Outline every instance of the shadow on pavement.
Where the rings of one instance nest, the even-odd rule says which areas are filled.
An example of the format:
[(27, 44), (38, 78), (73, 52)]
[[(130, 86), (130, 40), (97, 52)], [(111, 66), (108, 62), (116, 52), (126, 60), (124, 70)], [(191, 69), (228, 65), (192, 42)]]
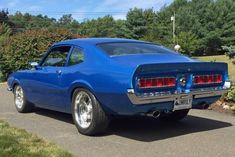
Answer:
[(70, 114), (68, 114), (60, 112), (50, 110), (44, 109), (38, 109), (40, 108), (36, 109), (35, 114), (36, 114), (49, 117), (55, 119), (62, 121), (67, 123), (74, 124), (73, 122), (72, 115)]
[[(229, 123), (206, 118), (189, 115), (184, 120), (175, 123), (171, 123), (163, 122), (157, 119), (148, 118), (142, 117), (128, 117), (116, 119), (112, 120), (109, 127), (107, 131), (103, 136), (115, 135), (139, 141), (148, 142), (170, 138), (188, 134), (206, 131), (223, 128), (228, 127), (233, 125)], [(63, 121), (68, 123), (73, 124), (72, 115), (43, 109), (41, 109), (35, 112), (37, 114)]]
[(161, 121), (157, 119), (141, 118), (132, 118), (115, 120), (111, 123), (108, 133), (113, 134), (135, 140), (147, 142), (166, 139), (168, 138), (200, 132), (206, 131), (223, 128), (227, 127), (232, 126), (232, 124), (225, 122), (210, 119), (199, 117), (197, 117), (189, 115), (184, 120), (174, 123), (169, 123)]

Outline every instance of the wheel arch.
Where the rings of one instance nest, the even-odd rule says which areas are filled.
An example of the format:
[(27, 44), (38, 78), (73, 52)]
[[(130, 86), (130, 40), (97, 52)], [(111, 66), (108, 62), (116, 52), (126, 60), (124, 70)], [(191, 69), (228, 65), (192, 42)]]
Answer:
[(109, 109), (107, 109), (107, 107), (101, 103), (101, 102), (97, 96), (95, 91), (89, 83), (84, 81), (78, 81), (74, 83), (73, 83), (69, 89), (69, 95), (70, 103), (67, 109), (69, 113), (70, 111), (71, 113), (72, 102), (74, 91), (79, 88), (83, 88), (90, 91), (95, 97), (100, 104), (100, 105), (104, 110), (107, 113), (109, 113)]
[(82, 81), (79, 81), (75, 82), (70, 86), (69, 91), (69, 96), (71, 103), (72, 101), (72, 99), (74, 91), (79, 88), (84, 88), (88, 90), (93, 94), (95, 95), (94, 91), (92, 87), (88, 82)]
[(20, 82), (19, 81), (15, 79), (12, 83), (11, 88), (12, 88), (12, 92), (14, 92), (14, 90), (16, 86), (16, 85), (20, 85)]

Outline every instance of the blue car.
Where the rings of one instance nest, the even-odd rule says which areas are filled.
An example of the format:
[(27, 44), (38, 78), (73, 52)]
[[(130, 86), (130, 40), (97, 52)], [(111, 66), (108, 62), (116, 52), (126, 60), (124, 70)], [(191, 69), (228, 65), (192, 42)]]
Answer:
[(107, 127), (111, 118), (117, 116), (132, 116), (137, 115), (155, 117), (167, 121), (177, 121), (182, 119), (187, 116), (188, 112), (191, 108), (205, 108), (218, 99), (230, 88), (231, 84), (228, 77), (227, 63), (202, 62), (195, 60), (159, 45), (152, 43), (143, 41), (113, 38), (86, 38), (80, 39), (68, 40), (56, 43), (51, 47), (39, 63), (32, 62), (33, 69), (20, 71), (11, 74), (8, 79), (8, 90), (13, 91), (15, 105), (18, 112), (29, 112), (35, 107), (44, 108), (72, 114), (74, 122), (79, 132), (86, 135), (94, 135), (103, 132)]

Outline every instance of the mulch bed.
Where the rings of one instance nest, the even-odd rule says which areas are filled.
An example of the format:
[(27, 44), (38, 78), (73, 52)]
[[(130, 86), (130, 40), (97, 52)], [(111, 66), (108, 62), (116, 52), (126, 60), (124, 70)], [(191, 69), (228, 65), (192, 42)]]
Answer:
[(229, 107), (232, 107), (235, 103), (233, 102), (224, 102), (219, 100), (219, 101), (216, 102), (211, 105), (208, 109), (209, 110), (211, 110), (222, 113), (235, 115), (235, 111), (234, 111)]

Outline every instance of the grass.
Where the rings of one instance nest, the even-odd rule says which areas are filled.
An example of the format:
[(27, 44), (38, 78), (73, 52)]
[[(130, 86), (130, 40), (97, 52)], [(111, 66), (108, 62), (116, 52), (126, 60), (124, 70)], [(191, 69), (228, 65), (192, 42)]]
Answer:
[(220, 55), (216, 56), (210, 56), (196, 57), (192, 57), (203, 61), (214, 62), (214, 61), (217, 62), (224, 62), (228, 63), (228, 67), (229, 77), (232, 81), (235, 81), (235, 66), (232, 62), (232, 60), (228, 60), (230, 59), (225, 55)]
[(23, 157), (27, 156), (32, 157), (72, 157), (72, 155), (71, 154), (55, 145), (48, 142), (38, 137), (37, 136), (27, 132), (24, 130), (9, 126), (9, 124), (1, 120), (0, 121), (0, 156), (3, 157)]

